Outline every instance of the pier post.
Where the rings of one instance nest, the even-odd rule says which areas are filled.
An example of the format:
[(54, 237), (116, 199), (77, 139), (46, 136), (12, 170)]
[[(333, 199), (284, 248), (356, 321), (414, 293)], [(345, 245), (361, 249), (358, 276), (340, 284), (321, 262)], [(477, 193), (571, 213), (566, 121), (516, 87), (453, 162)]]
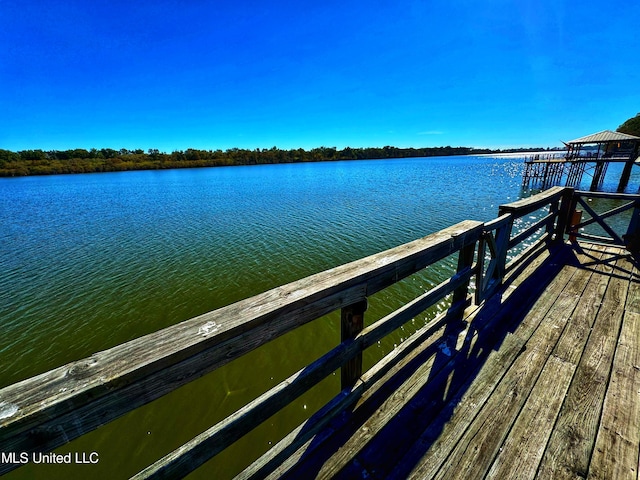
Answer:
[(618, 193), (623, 193), (626, 188), (628, 184), (631, 175), (631, 171), (634, 164), (633, 160), (626, 162), (622, 172), (617, 190)]
[(571, 220), (569, 226), (569, 241), (574, 244), (577, 240), (577, 236), (578, 230), (577, 225), (581, 222), (582, 216), (582, 210), (574, 210), (571, 216)]
[(640, 254), (640, 201), (636, 199), (627, 232), (623, 236), (626, 249), (636, 256)]
[(569, 228), (573, 221), (572, 215), (575, 210), (574, 193), (574, 188), (569, 187), (565, 187), (561, 197), (555, 234), (554, 243), (564, 243), (564, 234), (569, 231)]
[(630, 155), (629, 159), (626, 163), (622, 172), (617, 191), (618, 193), (622, 193), (626, 188), (628, 184), (635, 161), (638, 157), (640, 152), (640, 143), (636, 143)]
[[(364, 313), (367, 309), (368, 303), (365, 298), (363, 301), (341, 308), (341, 341), (349, 340), (354, 338), (364, 329)], [(345, 362), (341, 368), (341, 389), (349, 388), (353, 386), (357, 380), (362, 374), (362, 352), (359, 352), (357, 356)]]
[(608, 162), (604, 161), (596, 161), (592, 182), (590, 187), (590, 191), (597, 191), (602, 184), (606, 170), (607, 165), (608, 167)]
[(549, 184), (549, 172), (550, 164), (547, 162), (545, 162), (544, 175), (543, 179), (542, 188), (544, 189), (548, 188)]

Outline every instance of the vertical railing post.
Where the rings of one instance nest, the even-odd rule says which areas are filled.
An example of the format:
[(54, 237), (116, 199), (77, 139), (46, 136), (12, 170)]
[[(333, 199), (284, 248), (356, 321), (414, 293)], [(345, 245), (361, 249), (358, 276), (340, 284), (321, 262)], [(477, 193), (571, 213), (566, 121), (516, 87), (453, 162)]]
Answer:
[[(489, 279), (485, 277), (485, 258), (487, 246), (491, 249), (491, 231), (483, 231), (478, 242), (478, 246), (476, 280), (475, 304), (478, 305), (484, 300), (486, 283), (488, 283)], [(495, 257), (492, 250), (492, 259), (496, 258)], [(490, 260), (489, 264), (491, 264)]]
[(632, 214), (626, 234), (623, 235), (626, 249), (630, 251), (632, 254), (636, 255), (640, 254), (640, 200), (635, 200)]
[[(346, 306), (341, 309), (341, 342), (348, 340), (353, 339), (364, 329), (364, 313), (367, 309), (368, 305), (367, 298), (356, 303)], [(353, 386), (357, 380), (362, 374), (362, 352), (360, 351), (357, 356), (345, 362), (341, 368), (341, 389), (349, 388)]]
[(496, 240), (496, 252), (497, 264), (493, 278), (500, 284), (502, 284), (505, 274), (507, 257), (509, 249), (509, 244), (513, 222), (513, 218), (512, 216), (506, 225), (497, 229), (495, 236)]
[(500, 283), (503, 280), (506, 269), (507, 257), (510, 246), (511, 235), (513, 230), (514, 220), (514, 214), (510, 211), (502, 206), (500, 206), (498, 212), (498, 217), (508, 213), (512, 216), (511, 217), (502, 234), (499, 241), (497, 237), (498, 251), (497, 268), (499, 273)]
[(554, 238), (554, 234), (556, 231), (556, 222), (559, 218), (560, 204), (560, 199), (550, 202), (549, 209), (549, 213), (554, 215), (554, 217), (550, 219), (546, 226), (545, 231), (549, 236), (548, 243), (552, 243), (557, 237)]
[[(513, 222), (512, 216), (510, 214), (506, 221), (501, 221), (497, 226), (483, 232), (479, 243), (478, 252), (476, 290), (476, 303), (478, 304), (483, 300), (493, 294), (498, 287), (502, 284), (505, 273), (506, 261), (509, 244), (511, 227)], [(485, 258), (487, 245), (489, 248), (491, 257), (485, 272)], [(495, 229), (495, 233), (491, 232)]]
[[(457, 269), (457, 273), (462, 272), (466, 267), (472, 268), (476, 247), (478, 240), (476, 240), (469, 244), (462, 247), (459, 251)], [(453, 291), (452, 306), (458, 307), (458, 306), (466, 303), (469, 287), (469, 279)], [(461, 313), (465, 308), (461, 307)]]
[(573, 212), (575, 209), (576, 201), (574, 197), (574, 189), (570, 187), (566, 187), (563, 192), (561, 197), (557, 223), (555, 233), (554, 243), (564, 243), (564, 235), (568, 230), (572, 220)]

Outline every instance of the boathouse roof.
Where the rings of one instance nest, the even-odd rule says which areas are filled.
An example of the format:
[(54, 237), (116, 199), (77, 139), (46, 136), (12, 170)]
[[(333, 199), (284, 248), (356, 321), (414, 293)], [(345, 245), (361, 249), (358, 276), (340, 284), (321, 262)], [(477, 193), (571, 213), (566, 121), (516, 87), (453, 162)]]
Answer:
[(618, 132), (614, 132), (610, 130), (606, 130), (586, 136), (567, 142), (569, 144), (581, 144), (602, 143), (624, 141), (636, 140), (640, 140), (640, 137), (635, 136)]

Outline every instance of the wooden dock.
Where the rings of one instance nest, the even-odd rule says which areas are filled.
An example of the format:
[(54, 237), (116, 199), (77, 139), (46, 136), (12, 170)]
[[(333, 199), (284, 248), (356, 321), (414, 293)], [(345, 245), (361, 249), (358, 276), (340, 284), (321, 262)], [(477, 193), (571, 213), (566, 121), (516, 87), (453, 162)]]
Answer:
[[(620, 163), (624, 164), (618, 183), (617, 192), (622, 193), (627, 188), (633, 167), (638, 164), (640, 149), (640, 137), (606, 130), (573, 140), (565, 144), (567, 148), (566, 154), (559, 158), (555, 154), (537, 155), (525, 160), (525, 168), (523, 174), (523, 187), (529, 186), (544, 189), (554, 186), (559, 185), (575, 188), (579, 187), (585, 174), (591, 177), (589, 191), (596, 191), (601, 189), (610, 163)], [(581, 150), (590, 145), (598, 150)]]
[[(613, 159), (582, 158), (564, 159), (525, 159), (525, 168), (523, 174), (523, 186), (546, 189), (552, 186), (562, 185), (574, 188), (579, 187), (585, 175), (591, 177), (589, 190), (594, 191), (601, 189), (610, 163), (624, 163)], [(618, 186), (618, 191), (622, 192), (627, 187), (630, 173), (622, 177)], [(627, 165), (632, 166), (633, 162), (623, 162)]]
[[(342, 340), (335, 348), (138, 474), (135, 478), (182, 478), (340, 368), (343, 387), (337, 396), (244, 470), (238, 478), (567, 478), (638, 479), (640, 440), (640, 195), (582, 193), (569, 188), (555, 187), (532, 197), (501, 206), (496, 219), (486, 223), (468, 220), (418, 240), (300, 280), (28, 379), (0, 390), (0, 452), (48, 452), (233, 360), (281, 335), (336, 310), (341, 310)], [(452, 255), (458, 265), (449, 278), (379, 320), (365, 322), (367, 306), (373, 295)], [(433, 305), (447, 299), (449, 309), (417, 331), (366, 372), (362, 367), (362, 352)], [(591, 195), (615, 200), (615, 208), (602, 213), (589, 201)], [(628, 225), (622, 233), (607, 222), (622, 215)], [(577, 206), (585, 209), (585, 219), (572, 221)], [(586, 229), (597, 224), (606, 235), (589, 233)], [(20, 465), (0, 463), (0, 474)], [(567, 242), (568, 235), (582, 241)]]

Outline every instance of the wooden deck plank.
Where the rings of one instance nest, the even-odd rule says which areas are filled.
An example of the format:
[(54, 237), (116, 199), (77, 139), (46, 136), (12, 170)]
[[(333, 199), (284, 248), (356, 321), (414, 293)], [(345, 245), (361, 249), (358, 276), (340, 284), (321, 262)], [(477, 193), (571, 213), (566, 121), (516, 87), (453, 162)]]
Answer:
[[(451, 403), (450, 408), (455, 412), (450, 421), (437, 423), (425, 431), (422, 437), (403, 462), (412, 465), (417, 454), (422, 456), (411, 473), (413, 478), (430, 478), (434, 476), (472, 423), (477, 421), (479, 406), (483, 405), (490, 394), (502, 383), (502, 394), (505, 398), (508, 392), (513, 392), (519, 377), (527, 373), (532, 355), (542, 358), (540, 353), (532, 349), (528, 351), (523, 348), (542, 321), (552, 315), (558, 316), (578, 300), (574, 297), (565, 294), (559, 308), (556, 303), (562, 291), (573, 276), (577, 274), (576, 283), (586, 284), (592, 272), (569, 267), (563, 269), (546, 290), (547, 294), (540, 298), (533, 309), (514, 334), (509, 336), (496, 352), (492, 352), (485, 366), (473, 383), (457, 404)], [(501, 381), (506, 369), (519, 360), (519, 370), (506, 381)], [(490, 414), (485, 413), (484, 419), (503, 417), (503, 406)], [(514, 351), (506, 347), (509, 343), (519, 347)], [(395, 473), (399, 475), (406, 466), (400, 465)], [(544, 334), (553, 334), (556, 329), (550, 328)]]
[[(584, 440), (589, 437), (586, 424), (590, 424), (584, 416), (584, 406), (580, 407), (583, 394), (575, 389), (570, 391), (544, 456), (541, 468), (538, 474), (539, 478), (583, 478), (584, 472), (579, 474), (567, 466), (576, 464), (579, 458), (588, 458), (589, 449)], [(612, 270), (611, 266), (601, 262), (596, 268), (597, 274), (584, 291), (579, 305), (570, 321), (568, 333), (558, 345), (553, 354), (572, 362), (577, 365), (582, 354), (609, 281), (609, 274)], [(592, 265), (601, 258), (594, 258), (591, 252), (591, 260), (587, 265)], [(593, 247), (592, 253), (599, 247)]]
[[(581, 297), (578, 306), (569, 320), (569, 328), (554, 350), (553, 354), (567, 361), (577, 365), (583, 353), (586, 342), (591, 332), (596, 316), (604, 297), (610, 279), (609, 274), (613, 269), (605, 263), (600, 263), (595, 266), (594, 274), (583, 292), (575, 293)], [(590, 263), (601, 260), (605, 252), (601, 252), (596, 258), (591, 257)]]
[(552, 432), (553, 427), (571, 380), (577, 366), (551, 355), (548, 360), (525, 405), (514, 424), (507, 438), (500, 448), (498, 455), (488, 473), (487, 478), (506, 479), (530, 479), (534, 478), (548, 439)]
[[(594, 321), (598, 310), (592, 307), (600, 305), (612, 307), (620, 298), (615, 289), (605, 291), (610, 295), (602, 295), (610, 277), (606, 274), (612, 270), (609, 266), (603, 274), (596, 273), (582, 297), (590, 298), (591, 302), (581, 302), (572, 317), (551, 358), (558, 358), (567, 362), (575, 369), (584, 350), (572, 387), (565, 402), (564, 394), (572, 378), (562, 379), (560, 375), (562, 368), (551, 380), (553, 385), (558, 381), (564, 381), (563, 386), (553, 386), (536, 401), (547, 402), (548, 406), (565, 404), (556, 426), (550, 448), (554, 455), (546, 455), (547, 467), (541, 469), (540, 477), (558, 478), (562, 473), (549, 467), (549, 463), (558, 468), (558, 459), (571, 458), (588, 458), (592, 449), (608, 375), (613, 357), (616, 339), (610, 335), (611, 330), (618, 331), (619, 319), (606, 317), (596, 324), (590, 336), (584, 335)], [(550, 437), (544, 433), (552, 434), (550, 430), (537, 433), (538, 440), (528, 444), (523, 438), (518, 441), (516, 448), (508, 449), (503, 446), (502, 457), (507, 452), (513, 452), (518, 457), (531, 458), (534, 451), (541, 455), (517, 472), (516, 478), (533, 478), (543, 453), (546, 442)], [(567, 468), (565, 464), (563, 475), (568, 473), (568, 479), (587, 471), (576, 468)], [(526, 407), (517, 419), (516, 424), (524, 422), (530, 415)], [(514, 472), (495, 470), (501, 474), (495, 478), (510, 478)], [(579, 328), (581, 323), (586, 328)], [(530, 398), (526, 404), (532, 403)], [(584, 347), (588, 338), (589, 343)], [(562, 430), (565, 434), (559, 435)]]
[(588, 475), (588, 479), (636, 479), (638, 475), (638, 467), (640, 443), (640, 412), (638, 408), (640, 404), (640, 314), (627, 311), (624, 315), (623, 325), (619, 343), (616, 353), (608, 391), (604, 403), (601, 421)]
[[(544, 366), (548, 357), (548, 350), (553, 348), (560, 336), (566, 323), (566, 311), (571, 310), (578, 303), (574, 299), (560, 296), (557, 301), (545, 316), (545, 320), (536, 330), (522, 352), (515, 360), (461, 438), (457, 439), (449, 457), (435, 477), (439, 479), (464, 479), (482, 477), (486, 474), (530, 393)], [(412, 478), (425, 478), (421, 474)], [(452, 419), (457, 423), (459, 419)]]
[[(612, 272), (612, 267), (605, 266), (605, 273), (595, 276), (594, 287), (585, 291), (585, 301), (593, 294), (595, 299), (602, 298), (601, 304), (595, 313), (588, 301), (583, 302), (582, 310), (575, 317), (577, 323), (582, 320), (593, 323), (593, 327), (590, 333), (569, 391), (539, 470), (538, 478), (574, 478), (578, 476), (584, 478), (587, 474), (592, 453), (607, 385), (617, 341), (626, 294), (626, 282), (608, 275)], [(607, 288), (601, 298), (600, 291), (606, 282)]]

